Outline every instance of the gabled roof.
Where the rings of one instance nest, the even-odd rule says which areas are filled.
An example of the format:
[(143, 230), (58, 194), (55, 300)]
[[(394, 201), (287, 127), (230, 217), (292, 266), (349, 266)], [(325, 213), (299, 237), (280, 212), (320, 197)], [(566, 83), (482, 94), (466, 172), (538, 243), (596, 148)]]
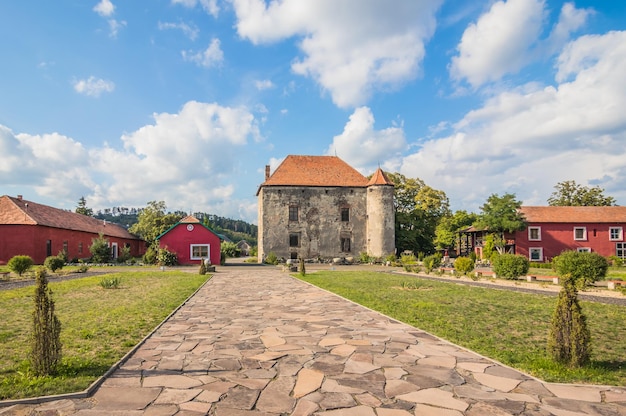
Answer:
[(293, 186), (346, 187), (366, 187), (368, 183), (367, 178), (338, 157), (334, 156), (311, 156), (289, 155), (285, 159), (278, 167), (275, 171), (261, 186)]
[(190, 215), (183, 218), (158, 236), (155, 239), (159, 240), (166, 234), (180, 225), (185, 224), (192, 224), (201, 226), (210, 232), (214, 234), (219, 237), (221, 236), (215, 232), (205, 225), (197, 218), (191, 215)]
[(522, 206), (520, 210), (524, 215), (528, 223), (626, 223), (626, 206)]
[(48, 206), (25, 200), (20, 197), (16, 198), (5, 195), (0, 197), (0, 225), (37, 225), (55, 228), (87, 232), (95, 234), (101, 233), (106, 236), (130, 239), (140, 240), (140, 238), (131, 234), (123, 227), (116, 224), (110, 223), (88, 216)]
[(378, 168), (372, 176), (369, 181), (367, 185), (367, 186), (380, 185), (389, 185), (394, 186), (393, 182), (389, 180), (381, 168)]

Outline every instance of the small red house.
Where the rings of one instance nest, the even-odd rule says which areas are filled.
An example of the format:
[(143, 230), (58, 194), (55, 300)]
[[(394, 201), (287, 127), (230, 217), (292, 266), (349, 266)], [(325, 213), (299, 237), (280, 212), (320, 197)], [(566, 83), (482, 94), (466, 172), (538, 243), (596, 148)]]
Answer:
[(520, 254), (528, 257), (530, 261), (550, 261), (565, 250), (571, 250), (595, 252), (605, 257), (614, 256), (626, 259), (626, 241), (623, 236), (626, 228), (626, 207), (622, 206), (522, 206), (521, 211), (527, 220), (527, 229), (515, 233), (514, 238), (516, 254)]
[(205, 226), (196, 218), (192, 216), (187, 216), (157, 238), (159, 242), (159, 247), (164, 248), (176, 253), (178, 258), (178, 262), (183, 265), (196, 264), (200, 264), (201, 259), (209, 259), (212, 265), (220, 265), (220, 259), (221, 245), (219, 237), (215, 233)]
[(129, 247), (131, 256), (138, 257), (145, 253), (145, 241), (131, 234), (124, 228), (118, 225), (105, 222), (92, 217), (47, 206), (23, 199), (21, 195), (16, 198), (4, 195), (0, 197), (0, 263), (5, 263), (15, 255), (29, 255), (36, 264), (43, 264), (47, 256), (58, 255), (62, 250), (66, 251), (69, 259), (82, 259), (91, 257), (90, 247), (93, 239), (101, 234), (109, 241), (112, 257), (117, 258), (122, 247)]

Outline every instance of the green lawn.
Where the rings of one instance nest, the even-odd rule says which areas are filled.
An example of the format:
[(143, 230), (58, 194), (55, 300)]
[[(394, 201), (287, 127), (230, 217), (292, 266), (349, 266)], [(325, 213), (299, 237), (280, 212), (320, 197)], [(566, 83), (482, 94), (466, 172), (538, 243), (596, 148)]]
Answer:
[(474, 351), (531, 374), (546, 381), (576, 383), (586, 383), (621, 386), (626, 385), (626, 307), (587, 302), (582, 302), (592, 336), (592, 362), (588, 367), (580, 369), (569, 369), (552, 362), (546, 352), (546, 344), (552, 312), (556, 304), (555, 297), (473, 287), (451, 283), (431, 281), (413, 277), (373, 272), (354, 272), (320, 271), (297, 277), (363, 305)]
[(107, 277), (119, 277), (123, 280), (119, 289), (103, 289), (99, 284), (102, 276), (83, 278), (50, 284), (56, 305), (56, 311), (62, 325), (61, 339), (63, 347), (63, 358), (57, 377), (35, 377), (30, 374), (28, 359), (34, 287), (0, 291), (0, 309), (3, 315), (0, 325), (0, 399), (12, 399), (79, 391), (84, 389), (104, 373), (157, 326), (166, 317), (207, 280), (207, 276), (179, 271), (162, 272), (148, 271), (108, 274)]

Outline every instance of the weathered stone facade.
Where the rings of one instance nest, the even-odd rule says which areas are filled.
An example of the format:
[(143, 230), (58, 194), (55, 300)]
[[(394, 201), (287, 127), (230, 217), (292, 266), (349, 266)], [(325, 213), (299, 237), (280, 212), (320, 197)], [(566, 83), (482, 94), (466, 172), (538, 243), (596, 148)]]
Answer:
[(363, 251), (374, 257), (383, 257), (395, 251), (395, 235), (393, 197), (393, 185), (387, 181), (381, 171), (379, 181), (370, 181), (336, 157), (289, 156), (271, 177), (266, 169), (266, 181), (260, 186), (258, 194), (259, 208), (259, 231), (258, 253), (260, 262), (271, 252), (282, 258), (328, 259), (342, 257), (358, 257)]

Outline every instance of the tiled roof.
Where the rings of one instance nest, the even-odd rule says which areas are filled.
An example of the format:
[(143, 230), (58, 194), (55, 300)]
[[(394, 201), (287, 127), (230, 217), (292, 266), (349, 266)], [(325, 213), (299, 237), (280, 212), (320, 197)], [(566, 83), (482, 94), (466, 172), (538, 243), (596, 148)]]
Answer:
[(524, 215), (528, 223), (626, 223), (626, 206), (522, 206), (521, 211)]
[(179, 223), (200, 223), (200, 220), (193, 216), (194, 215), (189, 215), (180, 220)]
[(349, 187), (366, 187), (368, 183), (367, 178), (336, 156), (311, 156), (289, 155), (285, 159), (278, 167), (275, 171), (261, 186), (316, 186)]
[(369, 181), (367, 185), (369, 186), (376, 185), (392, 185), (393, 187), (394, 183), (393, 182), (389, 180), (381, 168), (378, 168), (374, 174), (372, 176)]
[(97, 234), (101, 233), (106, 236), (123, 238), (128, 239), (141, 239), (129, 233), (125, 228), (116, 224), (108, 223), (92, 217), (72, 212), (59, 209), (29, 201), (4, 195), (0, 197), (0, 225), (38, 225), (56, 228), (87, 232)]

